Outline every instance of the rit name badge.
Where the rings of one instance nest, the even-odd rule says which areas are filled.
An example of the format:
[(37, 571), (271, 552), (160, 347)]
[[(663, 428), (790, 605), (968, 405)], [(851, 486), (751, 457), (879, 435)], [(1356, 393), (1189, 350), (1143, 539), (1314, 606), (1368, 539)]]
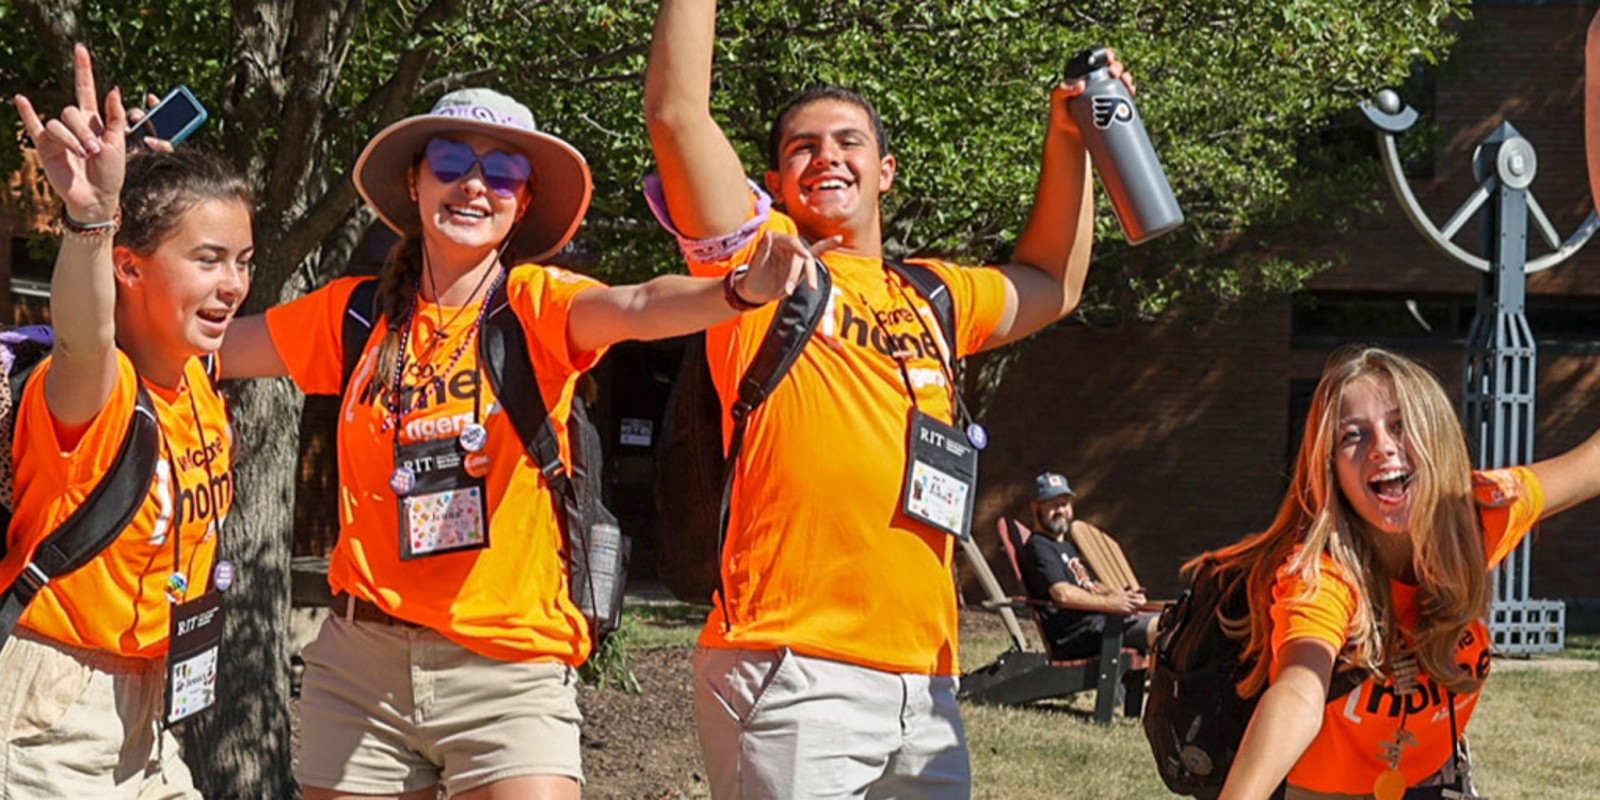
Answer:
[(219, 591), (209, 591), (192, 601), (174, 605), (172, 609), (166, 679), (164, 720), (169, 725), (193, 715), (216, 703), (220, 648), (224, 627), (223, 594)]
[(476, 461), (486, 461), (485, 454), (466, 451), (455, 438), (430, 440), (400, 447), (398, 454), (400, 464), (414, 475), (414, 486), (399, 499), (401, 524), (401, 559), (406, 560), (458, 551), (484, 548), (489, 545), (485, 481), (473, 473)]
[(909, 516), (962, 539), (970, 539), (970, 524), (975, 498), (978, 452), (965, 433), (918, 410), (913, 410), (909, 434), (909, 454), (902, 509)]

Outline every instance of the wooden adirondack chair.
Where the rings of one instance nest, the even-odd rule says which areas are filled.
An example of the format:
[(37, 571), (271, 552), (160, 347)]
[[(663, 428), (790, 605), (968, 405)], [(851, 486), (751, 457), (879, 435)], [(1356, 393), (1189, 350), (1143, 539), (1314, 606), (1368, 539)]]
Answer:
[[(1149, 657), (1123, 646), (1122, 626), (1107, 624), (1099, 655), (1089, 659), (1055, 660), (1047, 653), (1029, 652), (1018, 636), (1012, 649), (990, 664), (962, 676), (961, 697), (982, 704), (1013, 705), (1090, 690), (1096, 691), (1095, 722), (1109, 726), (1116, 706), (1121, 704), (1127, 717), (1138, 718), (1141, 709)], [(1140, 586), (1118, 544), (1098, 529), (1086, 523), (1074, 526), (1074, 542), (1087, 563), (1103, 583)], [(998, 523), (1001, 540), (1018, 583), (1025, 586), (1018, 555), (1032, 533), (1018, 521), (1001, 518)], [(998, 599), (1003, 603), (1029, 607), (1038, 626), (1038, 608), (1045, 604), (1023, 597)], [(1040, 640), (1049, 644), (1040, 627)]]

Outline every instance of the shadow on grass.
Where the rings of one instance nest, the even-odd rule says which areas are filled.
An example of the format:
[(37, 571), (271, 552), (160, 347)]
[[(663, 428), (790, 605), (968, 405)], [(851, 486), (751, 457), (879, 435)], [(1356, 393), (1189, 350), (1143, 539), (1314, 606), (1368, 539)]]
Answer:
[[(1041, 720), (1072, 720), (1097, 727), (1094, 718), (1095, 692), (1091, 690), (1053, 698), (1048, 698), (1020, 705), (998, 706), (982, 706), (967, 701), (962, 704), (964, 708), (995, 708), (1006, 709)], [(1137, 722), (1136, 718), (1125, 717), (1122, 712), (1122, 704), (1119, 699), (1113, 719), (1114, 723), (1123, 720)]]

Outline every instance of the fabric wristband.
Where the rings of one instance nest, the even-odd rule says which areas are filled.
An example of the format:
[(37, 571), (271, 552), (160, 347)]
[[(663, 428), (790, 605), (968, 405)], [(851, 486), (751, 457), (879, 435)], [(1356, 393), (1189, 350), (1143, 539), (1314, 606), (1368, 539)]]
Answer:
[(66, 232), (82, 236), (96, 236), (113, 234), (120, 228), (121, 212), (120, 208), (114, 213), (111, 219), (99, 222), (89, 223), (83, 223), (73, 219), (64, 207), (60, 216), (63, 227)]

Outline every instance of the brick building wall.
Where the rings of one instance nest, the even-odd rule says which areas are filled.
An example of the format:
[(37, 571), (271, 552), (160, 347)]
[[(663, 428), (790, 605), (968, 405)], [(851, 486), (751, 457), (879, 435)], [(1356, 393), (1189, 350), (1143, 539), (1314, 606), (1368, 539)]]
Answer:
[[(1008, 375), (990, 410), (991, 447), (986, 451), (975, 528), (986, 549), (998, 550), (993, 521), (1002, 513), (1025, 515), (1032, 475), (1046, 469), (1064, 471), (1080, 494), (1079, 513), (1118, 538), (1136, 570), (1157, 596), (1172, 596), (1180, 585), (1176, 569), (1189, 557), (1265, 527), (1282, 497), (1290, 455), (1292, 391), (1315, 381), (1334, 340), (1296, 335), (1292, 304), (1286, 300), (1239, 318), (1099, 328), (1064, 323), (1036, 338)], [(1441, 132), (1430, 179), (1413, 180), (1412, 188), (1437, 225), (1442, 225), (1478, 185), (1471, 171), (1471, 152), (1499, 123), (1508, 119), (1537, 150), (1539, 169), (1532, 190), (1562, 237), (1575, 230), (1591, 206), (1583, 148), (1582, 83), (1584, 33), (1595, 4), (1479, 4), (1449, 64), (1437, 73), (1433, 117)], [(1333, 247), (1343, 264), (1311, 281), (1311, 295), (1327, 297), (1357, 293), (1399, 306), (1408, 296), (1452, 298), (1469, 313), (1481, 274), (1436, 252), (1405, 219), (1386, 185), (1373, 187), (1386, 204), (1383, 218)], [(1600, 424), (1600, 346), (1569, 342), (1542, 343), (1538, 364), (1536, 458), (1570, 449)], [(1533, 550), (1534, 597), (1600, 597), (1600, 504), (1591, 504), (1550, 520)], [(1600, 244), (1592, 244), (1558, 267), (1530, 277), (1533, 299), (1600, 297)], [(1397, 347), (1434, 368), (1452, 398), (1459, 397), (1463, 356), (1460, 339), (1418, 337)], [(1475, 224), (1454, 240), (1470, 253), (1480, 251)], [(1530, 233), (1530, 258), (1549, 251)], [(1003, 559), (990, 559), (1005, 580)]]

